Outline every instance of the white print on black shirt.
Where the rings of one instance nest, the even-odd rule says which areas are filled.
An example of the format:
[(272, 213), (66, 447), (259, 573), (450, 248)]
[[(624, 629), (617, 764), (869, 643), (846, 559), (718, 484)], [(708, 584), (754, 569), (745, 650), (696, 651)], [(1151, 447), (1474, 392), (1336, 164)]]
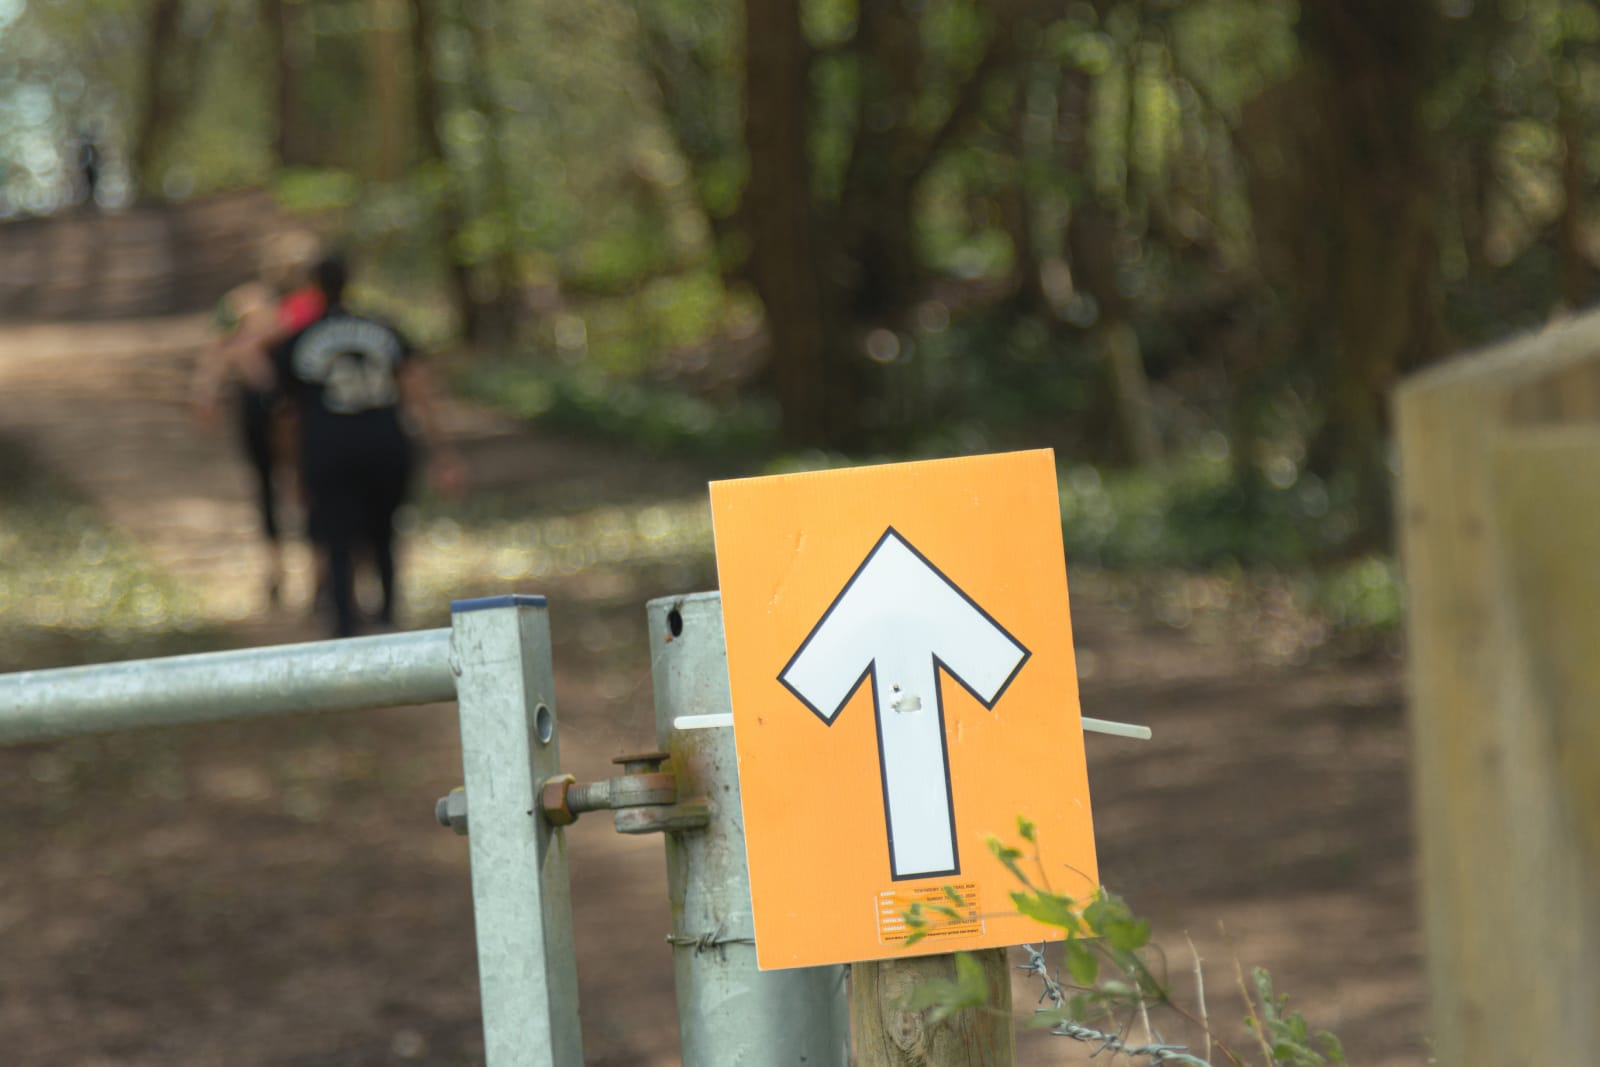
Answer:
[(297, 378), (324, 386), (323, 405), (328, 411), (338, 414), (351, 414), (395, 405), (398, 397), (396, 370), (402, 355), (401, 342), (393, 331), (377, 323), (353, 318), (328, 319), (309, 328), (294, 348), (293, 367)]

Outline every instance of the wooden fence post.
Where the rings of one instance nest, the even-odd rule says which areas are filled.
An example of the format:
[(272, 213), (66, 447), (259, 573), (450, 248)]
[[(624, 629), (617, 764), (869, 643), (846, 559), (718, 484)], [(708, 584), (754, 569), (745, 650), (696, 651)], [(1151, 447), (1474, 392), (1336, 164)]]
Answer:
[(990, 991), (985, 1007), (960, 1011), (937, 1022), (929, 1021), (929, 1012), (909, 1010), (905, 1004), (915, 989), (930, 980), (955, 980), (955, 955), (940, 955), (853, 963), (851, 970), (851, 1025), (856, 1067), (1015, 1067), (1010, 968), (1006, 949), (998, 948), (970, 953), (982, 964)]
[(1561, 1062), (1600, 1047), (1600, 798), (1600, 315), (1591, 314), (1420, 374), (1401, 387), (1395, 402), (1401, 461), (1399, 522), (1408, 596), (1409, 685), (1423, 914), (1434, 1012), (1432, 1032), (1437, 1062), (1462, 1067)]

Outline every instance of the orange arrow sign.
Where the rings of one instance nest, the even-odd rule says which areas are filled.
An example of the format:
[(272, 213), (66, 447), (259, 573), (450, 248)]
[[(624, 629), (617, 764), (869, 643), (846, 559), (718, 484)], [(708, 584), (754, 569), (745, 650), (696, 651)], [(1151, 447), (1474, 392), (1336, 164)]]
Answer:
[[(712, 483), (711, 493), (760, 966), (799, 966), (1020, 943), (1049, 936), (1048, 929), (1015, 913), (1009, 894), (1020, 885), (984, 845), (990, 834), (1014, 843), (1018, 815), (1037, 823), (1039, 875), (1058, 893), (1087, 894), (1097, 880), (1052, 454), (1039, 451)], [(908, 950), (902, 913), (914, 901), (950, 904), (953, 886), (964, 916)]]

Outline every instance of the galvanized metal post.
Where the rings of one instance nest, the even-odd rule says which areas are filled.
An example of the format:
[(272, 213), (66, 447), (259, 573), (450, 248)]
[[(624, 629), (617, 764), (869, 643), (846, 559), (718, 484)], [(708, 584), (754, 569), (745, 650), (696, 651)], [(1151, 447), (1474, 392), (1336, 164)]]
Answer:
[(560, 773), (549, 625), (544, 597), (507, 596), (456, 602), (452, 607), (452, 665), (456, 669), (466, 793), (470, 804), (470, 856), (487, 1067), (580, 1067), (582, 1052), (566, 841), (561, 830), (548, 824), (537, 807), (542, 782)]
[(714, 592), (659, 599), (648, 604), (658, 742), (670, 753), (681, 798), (704, 798), (711, 816), (706, 828), (667, 834), (668, 889), (673, 920), (672, 943), (683, 1063), (696, 1067), (745, 1067), (750, 1064), (844, 1067), (849, 1063), (849, 1014), (842, 966), (762, 972), (757, 967), (736, 758), (731, 724), (677, 728), (677, 719), (731, 713), (720, 595)]

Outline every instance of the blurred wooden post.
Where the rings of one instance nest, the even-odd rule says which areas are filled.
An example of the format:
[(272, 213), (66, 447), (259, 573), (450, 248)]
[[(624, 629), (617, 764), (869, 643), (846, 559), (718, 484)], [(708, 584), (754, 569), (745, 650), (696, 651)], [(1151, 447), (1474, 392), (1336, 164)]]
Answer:
[(1592, 1057), (1600, 1044), (1600, 732), (1600, 315), (1589, 315), (1424, 372), (1404, 384), (1395, 398), (1401, 461), (1399, 522), (1408, 593), (1409, 686), (1423, 912), (1434, 1013), (1432, 1031), (1437, 1062), (1455, 1067), (1494, 1067)]
[(956, 980), (955, 955), (942, 955), (853, 963), (851, 970), (851, 1025), (855, 1067), (1014, 1067), (1015, 1060), (1010, 969), (1005, 948), (970, 953), (982, 964), (990, 991), (985, 1008), (961, 1011), (935, 1023), (928, 1020), (928, 1011), (911, 1011), (904, 1006), (915, 989), (930, 980)]

